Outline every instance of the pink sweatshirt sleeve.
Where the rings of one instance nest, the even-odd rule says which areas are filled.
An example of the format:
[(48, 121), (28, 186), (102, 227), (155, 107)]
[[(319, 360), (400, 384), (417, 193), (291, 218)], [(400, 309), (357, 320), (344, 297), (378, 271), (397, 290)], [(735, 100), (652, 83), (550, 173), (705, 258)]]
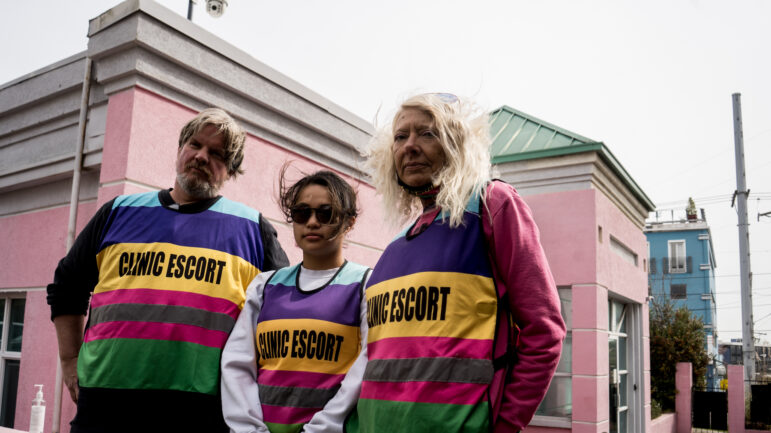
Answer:
[(515, 432), (524, 428), (530, 421), (547, 390), (558, 363), (566, 330), (560, 311), (560, 303), (555, 283), (539, 240), (539, 232), (528, 207), (512, 186), (500, 182), (493, 182), (488, 186), (483, 225), (496, 269), (496, 285), (505, 288), (513, 317), (520, 330), (517, 352), (518, 359), (511, 371), (503, 392), (500, 414), (494, 427), (496, 433)]

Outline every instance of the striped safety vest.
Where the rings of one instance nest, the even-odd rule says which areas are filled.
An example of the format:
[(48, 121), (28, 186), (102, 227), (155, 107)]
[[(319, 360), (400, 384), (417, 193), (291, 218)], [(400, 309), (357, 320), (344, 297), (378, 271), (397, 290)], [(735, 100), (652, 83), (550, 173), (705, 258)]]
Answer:
[(99, 278), (92, 297), (88, 325), (79, 355), (78, 370), (80, 386), (101, 388), (185, 391), (216, 395), (219, 389), (219, 364), (222, 349), (244, 303), (246, 286), (261, 270), (263, 253), (258, 211), (222, 197), (208, 209), (198, 213), (181, 213), (162, 207), (156, 192), (116, 197), (103, 234), (97, 258)]
[(279, 269), (264, 286), (262, 306), (255, 332), (255, 342), (258, 355), (258, 373), (257, 378), (263, 420), (271, 432), (292, 433), (301, 431), (304, 425), (335, 395), (344, 377), (356, 359), (361, 349), (360, 328), (362, 285), (370, 269), (364, 266), (346, 261), (335, 276), (325, 286), (310, 292), (300, 291), (297, 287), (301, 265)]
[(356, 412), (347, 420), (346, 431), (402, 433), (410, 432), (443, 433), (488, 431), (490, 423), (489, 386), (493, 377), (493, 347), (497, 315), (497, 295), (485, 246), (478, 199), (472, 198), (466, 208), (463, 225), (454, 229), (441, 220), (441, 213), (427, 229), (411, 238), (404, 231), (386, 249), (374, 269), (366, 290), (369, 332), (368, 337), (368, 363)]

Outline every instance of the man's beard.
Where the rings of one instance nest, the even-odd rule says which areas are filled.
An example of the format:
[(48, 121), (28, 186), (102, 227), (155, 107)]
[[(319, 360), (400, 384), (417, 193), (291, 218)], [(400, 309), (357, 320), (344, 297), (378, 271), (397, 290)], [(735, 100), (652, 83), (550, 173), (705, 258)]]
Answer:
[[(193, 163), (188, 164), (183, 172), (177, 174), (177, 182), (186, 194), (196, 199), (208, 199), (217, 196), (219, 190), (222, 185), (216, 185), (210, 182), (209, 180), (212, 176), (208, 169), (204, 166)], [(189, 168), (196, 168), (201, 170), (208, 176), (205, 180), (193, 174), (188, 174)]]

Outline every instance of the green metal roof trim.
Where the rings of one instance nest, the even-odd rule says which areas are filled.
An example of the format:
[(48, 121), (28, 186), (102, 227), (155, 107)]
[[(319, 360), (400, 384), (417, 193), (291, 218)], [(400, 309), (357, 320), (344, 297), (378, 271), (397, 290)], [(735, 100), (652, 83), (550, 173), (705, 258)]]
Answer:
[(626, 185), (641, 202), (651, 211), (655, 209), (655, 205), (636, 183), (604, 143), (592, 140), (546, 122), (504, 105), (491, 113), (491, 130), (492, 140), (491, 155), (493, 164), (566, 155), (587, 152), (597, 152), (601, 158)]

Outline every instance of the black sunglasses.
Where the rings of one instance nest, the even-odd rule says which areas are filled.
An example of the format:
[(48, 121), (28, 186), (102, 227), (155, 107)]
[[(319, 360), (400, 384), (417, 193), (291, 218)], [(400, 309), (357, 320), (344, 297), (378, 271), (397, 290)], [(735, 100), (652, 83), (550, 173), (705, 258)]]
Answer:
[(292, 221), (301, 224), (307, 223), (313, 213), (315, 213), (316, 219), (320, 224), (330, 224), (334, 215), (334, 209), (328, 205), (323, 205), (317, 208), (313, 208), (306, 206), (301, 206), (290, 208), (290, 214)]

